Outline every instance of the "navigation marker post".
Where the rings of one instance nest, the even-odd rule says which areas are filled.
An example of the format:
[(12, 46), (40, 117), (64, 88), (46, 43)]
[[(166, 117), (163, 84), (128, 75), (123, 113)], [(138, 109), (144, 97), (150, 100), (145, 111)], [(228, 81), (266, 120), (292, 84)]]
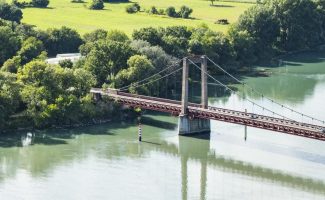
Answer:
[[(246, 142), (247, 139), (247, 125), (245, 125), (245, 135), (244, 138)], [(247, 113), (247, 109), (245, 109), (245, 113)]]
[(139, 123), (138, 130), (138, 137), (140, 143), (142, 140), (142, 132), (141, 123)]

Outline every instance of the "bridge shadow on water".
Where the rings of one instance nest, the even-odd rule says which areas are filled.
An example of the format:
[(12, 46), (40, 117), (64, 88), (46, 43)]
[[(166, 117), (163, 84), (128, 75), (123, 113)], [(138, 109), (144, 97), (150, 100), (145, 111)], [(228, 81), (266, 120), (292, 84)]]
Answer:
[[(0, 137), (0, 147), (6, 148), (15, 147), (22, 147), (22, 141), (26, 136), (26, 132), (22, 133), (23, 132), (17, 132), (15, 133), (11, 133), (1, 134)], [(40, 136), (33, 136), (33, 140), (32, 144), (54, 145), (68, 144), (67, 143), (67, 142), (63, 140), (59, 139), (54, 136), (44, 135)]]
[[(133, 121), (123, 121), (121, 122), (110, 122), (106, 124), (96, 125), (83, 127), (64, 129), (60, 128), (56, 129), (51, 129), (28, 131), (14, 131), (0, 134), (0, 147), (4, 148), (17, 147), (22, 147), (22, 141), (27, 135), (27, 133), (32, 133), (32, 143), (29, 145), (39, 145), (37, 144), (46, 145), (60, 145), (67, 144), (69, 140), (74, 138), (79, 135), (103, 135), (116, 136), (111, 130), (120, 129), (126, 129), (138, 125)], [(142, 116), (141, 121), (143, 124), (162, 129), (173, 130), (177, 128), (177, 124), (170, 122), (157, 119), (154, 118), (155, 114), (157, 116), (165, 115), (166, 117), (170, 115), (163, 114), (156, 112), (151, 112), (150, 115), (152, 116)]]
[(144, 117), (141, 117), (141, 121), (143, 124), (147, 124), (154, 127), (170, 130), (175, 130), (177, 128), (177, 124), (170, 122), (154, 119), (154, 118), (146, 116), (142, 116)]
[[(32, 142), (30, 145), (42, 144), (43, 145), (58, 145), (67, 144), (69, 139), (74, 139), (76, 136), (85, 134), (88, 135), (107, 135), (114, 136), (115, 134), (109, 131), (116, 128), (119, 129), (127, 128), (135, 124), (125, 123), (112, 123), (112, 125), (107, 124), (98, 125), (83, 127), (63, 129), (64, 128), (50, 129), (41, 130), (25, 131), (14, 131), (0, 134), (0, 147), (6, 148), (15, 147), (22, 147), (22, 140), (26, 137), (28, 133), (32, 133)], [(108, 125), (111, 127), (108, 129)]]

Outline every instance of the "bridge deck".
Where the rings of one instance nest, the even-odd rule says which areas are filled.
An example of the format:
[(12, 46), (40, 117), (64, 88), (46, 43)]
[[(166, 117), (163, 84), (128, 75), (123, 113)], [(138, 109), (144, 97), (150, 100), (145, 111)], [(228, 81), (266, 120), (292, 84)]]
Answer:
[[(188, 109), (189, 117), (209, 119), (244, 125), (279, 132), (325, 141), (325, 127), (283, 119), (261, 115), (220, 108), (210, 106), (206, 109), (202, 108), (200, 104), (189, 103)], [(123, 104), (134, 107), (171, 113), (175, 116), (180, 114), (181, 110), (181, 102), (179, 101), (166, 99), (133, 94), (121, 92), (114, 90), (103, 90), (95, 88), (91, 89), (91, 93), (110, 97)]]

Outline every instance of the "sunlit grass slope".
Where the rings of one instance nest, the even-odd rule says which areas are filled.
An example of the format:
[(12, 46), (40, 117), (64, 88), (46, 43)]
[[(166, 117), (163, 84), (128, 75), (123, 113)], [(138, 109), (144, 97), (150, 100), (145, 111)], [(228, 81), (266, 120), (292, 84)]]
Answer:
[(180, 25), (195, 26), (204, 23), (214, 30), (223, 31), (227, 29), (227, 25), (218, 25), (213, 23), (218, 19), (226, 18), (231, 23), (235, 22), (241, 13), (254, 4), (246, 3), (224, 2), (215, 2), (216, 6), (210, 6), (210, 1), (200, 0), (139, 0), (137, 1), (143, 9), (148, 9), (152, 6), (165, 9), (169, 6), (175, 6), (178, 10), (183, 4), (191, 7), (194, 11), (192, 15), (193, 19), (177, 19), (164, 16), (158, 16), (150, 15), (144, 12), (133, 14), (129, 14), (125, 12), (126, 3), (105, 3), (105, 10), (92, 10), (86, 9), (82, 3), (71, 3), (70, 0), (50, 0), (49, 8), (44, 9), (36, 8), (27, 8), (23, 9), (23, 22), (35, 25), (40, 29), (44, 29), (56, 27), (60, 27), (64, 25), (78, 30), (82, 34), (100, 28), (108, 30), (109, 29), (118, 29), (124, 31), (128, 34), (131, 34), (134, 29), (138, 29), (142, 27), (155, 26), (153, 27), (164, 26)]

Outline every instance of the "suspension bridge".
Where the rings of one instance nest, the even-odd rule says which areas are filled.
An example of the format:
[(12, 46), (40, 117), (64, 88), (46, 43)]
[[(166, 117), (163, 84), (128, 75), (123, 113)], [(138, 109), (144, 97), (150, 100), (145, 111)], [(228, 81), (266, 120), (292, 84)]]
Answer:
[[(300, 112), (296, 111), (291, 108), (263, 95), (261, 92), (257, 91), (235, 77), (221, 67), (212, 60), (206, 56), (191, 56), (182, 59), (183, 65), (179, 68), (180, 62), (172, 65), (155, 74), (137, 82), (119, 89), (110, 89), (92, 88), (91, 91), (95, 99), (99, 99), (103, 96), (109, 97), (122, 104), (132, 107), (170, 113), (174, 116), (179, 116), (178, 132), (183, 135), (204, 132), (210, 132), (210, 120), (215, 120), (247, 126), (278, 132), (314, 139), (325, 141), (325, 122)], [(207, 70), (207, 63), (208, 61), (234, 80), (259, 95), (263, 98), (281, 107), (284, 111), (287, 110), (300, 116), (311, 119), (314, 122), (318, 122), (318, 124), (303, 123), (289, 118), (282, 114), (277, 113), (272, 110), (260, 105), (249, 99), (245, 99), (253, 105), (251, 106), (256, 106), (278, 117), (227, 109), (218, 107), (208, 106), (208, 86), (207, 79), (210, 78), (227, 90), (234, 92), (235, 91), (209, 74)], [(182, 70), (182, 97), (180, 101), (129, 93), (125, 92), (132, 87), (135, 88), (154, 83), (179, 71)], [(188, 100), (189, 86), (188, 88), (189, 70), (189, 65), (193, 65), (201, 71), (201, 104), (190, 103)], [(178, 66), (178, 68), (163, 76), (155, 77), (164, 73), (169, 69)]]

